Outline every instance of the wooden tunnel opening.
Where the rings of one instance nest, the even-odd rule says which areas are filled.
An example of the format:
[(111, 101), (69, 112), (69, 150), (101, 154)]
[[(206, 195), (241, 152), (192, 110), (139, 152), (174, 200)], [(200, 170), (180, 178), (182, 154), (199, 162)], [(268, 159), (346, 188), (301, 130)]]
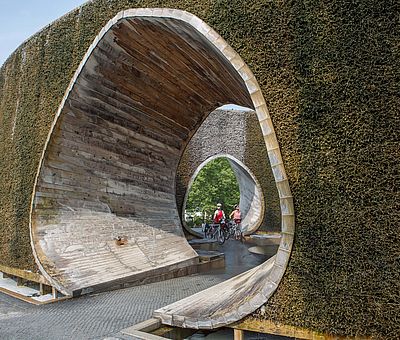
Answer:
[[(56, 115), (43, 152), (33, 193), (30, 220), (31, 243), (36, 262), (47, 281), (65, 295), (83, 294), (159, 275), (166, 277), (172, 272), (182, 272), (198, 263), (198, 256), (185, 240), (175, 199), (175, 181), (178, 164), (187, 143), (211, 111), (227, 103), (253, 108), (258, 117), (279, 194), (282, 216), (282, 240), (276, 256), (265, 264), (253, 269), (258, 279), (256, 290), (243, 281), (240, 288), (248, 302), (235, 314), (237, 318), (256, 309), (272, 294), (284, 273), (289, 257), (294, 235), (294, 216), (293, 203), (278, 144), (262, 93), (252, 73), (237, 53), (214, 31), (198, 18), (187, 12), (169, 9), (133, 9), (118, 13), (101, 31), (91, 45), (72, 79)], [(175, 324), (167, 312), (159, 315), (165, 322)], [(226, 322), (218, 319), (211, 324), (216, 325)], [(232, 321), (228, 314), (222, 319)]]

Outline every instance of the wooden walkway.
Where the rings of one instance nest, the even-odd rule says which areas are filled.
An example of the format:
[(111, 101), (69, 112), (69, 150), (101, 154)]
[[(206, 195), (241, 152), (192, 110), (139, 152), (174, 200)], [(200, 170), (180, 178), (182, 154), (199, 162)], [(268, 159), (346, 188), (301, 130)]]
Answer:
[(153, 316), (160, 319), (163, 324), (179, 327), (198, 329), (211, 329), (224, 326), (237, 321), (254, 311), (267, 301), (270, 295), (271, 287), (275, 284), (267, 279), (272, 270), (275, 259), (275, 256), (264, 263), (248, 271), (219, 284), (193, 295), (157, 310), (153, 314)]

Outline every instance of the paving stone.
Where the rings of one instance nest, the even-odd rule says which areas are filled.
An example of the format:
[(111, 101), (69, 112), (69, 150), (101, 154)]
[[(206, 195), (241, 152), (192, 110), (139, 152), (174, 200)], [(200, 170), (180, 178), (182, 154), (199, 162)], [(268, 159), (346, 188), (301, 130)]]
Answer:
[(119, 331), (151, 317), (154, 310), (207, 288), (263, 262), (266, 258), (247, 252), (247, 246), (229, 239), (220, 249), (225, 252), (226, 262), (226, 268), (203, 274), (198, 274), (120, 290), (85, 296), (47, 305), (36, 306), (17, 300), (6, 295), (0, 293), (0, 339), (36, 340), (85, 339), (118, 339), (125, 340), (130, 339)]

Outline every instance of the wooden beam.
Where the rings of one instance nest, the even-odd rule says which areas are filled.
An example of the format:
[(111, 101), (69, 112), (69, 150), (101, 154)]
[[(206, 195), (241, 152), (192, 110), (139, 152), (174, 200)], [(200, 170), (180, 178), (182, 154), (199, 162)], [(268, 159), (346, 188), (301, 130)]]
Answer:
[(35, 305), (40, 305), (49, 304), (57, 301), (57, 302), (72, 298), (69, 296), (65, 296), (57, 299), (53, 299), (45, 301), (38, 301), (30, 297), (25, 296), (16, 292), (3, 288), (0, 287), (0, 292), (18, 299), (29, 303)]
[[(254, 332), (283, 336), (290, 337), (298, 339), (321, 340), (338, 340), (361, 339), (358, 337), (340, 336), (329, 334), (319, 332), (303, 328), (282, 324), (268, 320), (260, 320), (249, 317), (244, 319), (239, 322), (233, 324), (229, 327), (234, 328), (235, 331), (238, 330)], [(362, 339), (365, 340), (371, 339), (371, 337), (363, 337)]]
[(26, 279), (26, 280), (38, 283), (49, 285), (49, 283), (42, 275), (28, 271), (20, 269), (9, 267), (2, 265), (0, 265), (0, 271), (8, 275), (17, 276), (15, 277)]
[(160, 320), (156, 318), (151, 318), (149, 319), (134, 325), (130, 327), (123, 330), (124, 333), (131, 331), (136, 330), (144, 332), (151, 332), (155, 330), (160, 327), (162, 325)]
[(136, 330), (131, 330), (127, 331), (123, 330), (122, 333), (129, 335), (135, 338), (135, 339), (146, 340), (166, 340), (164, 339), (166, 338), (162, 337), (148, 333)]

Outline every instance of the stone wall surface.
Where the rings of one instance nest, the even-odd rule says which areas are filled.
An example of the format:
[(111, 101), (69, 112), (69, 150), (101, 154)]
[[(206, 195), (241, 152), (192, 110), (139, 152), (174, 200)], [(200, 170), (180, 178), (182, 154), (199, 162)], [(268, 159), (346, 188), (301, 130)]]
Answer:
[(94, 0), (66, 15), (28, 40), (9, 57), (0, 71), (0, 263), (37, 271), (31, 251), (28, 225), (30, 200), (39, 160), (54, 115), (72, 76), (92, 40), (108, 20), (121, 10), (134, 7), (169, 7), (187, 10), (211, 25), (241, 56), (254, 73), (264, 94), (277, 135), (294, 199), (296, 214), (296, 236), (290, 264), (283, 280), (273, 297), (255, 317), (340, 335), (365, 336), (389, 339), (397, 338), (399, 333), (400, 251), (398, 176), (399, 172), (400, 51), (399, 2), (390, 0), (386, 1), (265, 1), (119, 0)]
[[(176, 185), (176, 197), (178, 209), (181, 216), (184, 202), (184, 198), (187, 191), (189, 182), (192, 177), (199, 166), (209, 158), (219, 155), (230, 155), (243, 163), (249, 169), (261, 186), (264, 197), (265, 210), (263, 219), (259, 228), (262, 231), (280, 231), (280, 213), (279, 198), (261, 131), (255, 111), (228, 110), (214, 110), (206, 119), (195, 133), (187, 146), (179, 164), (177, 172)], [(233, 207), (226, 207), (226, 211)]]

